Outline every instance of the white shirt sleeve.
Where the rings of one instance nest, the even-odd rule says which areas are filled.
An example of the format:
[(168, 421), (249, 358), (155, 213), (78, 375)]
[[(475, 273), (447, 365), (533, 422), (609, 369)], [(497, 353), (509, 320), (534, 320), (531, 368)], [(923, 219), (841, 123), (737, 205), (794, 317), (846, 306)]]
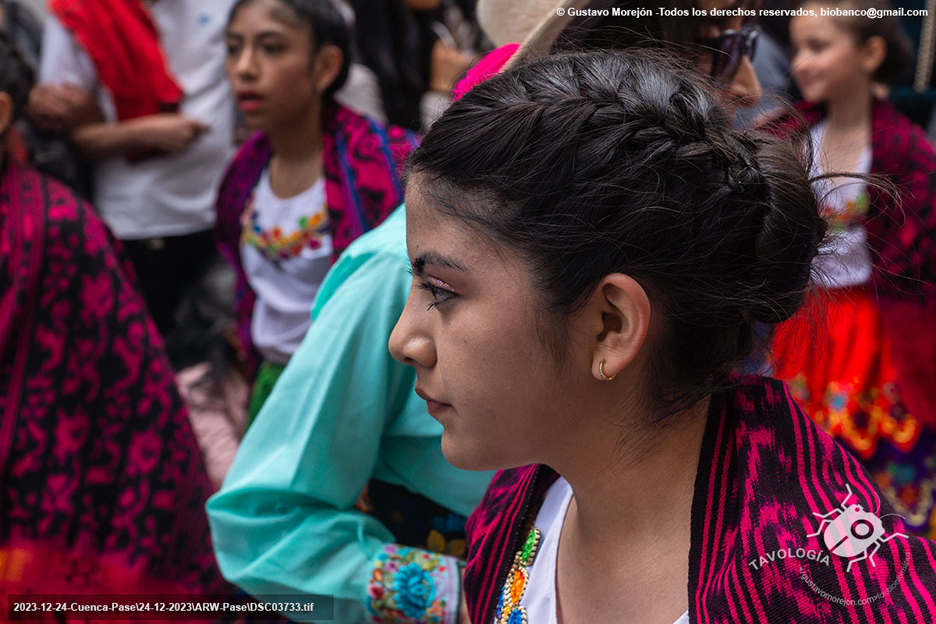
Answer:
[(39, 72), (39, 82), (61, 85), (68, 84), (96, 94), (99, 84), (96, 70), (90, 57), (84, 49), (54, 15), (49, 15), (44, 25), (42, 51)]

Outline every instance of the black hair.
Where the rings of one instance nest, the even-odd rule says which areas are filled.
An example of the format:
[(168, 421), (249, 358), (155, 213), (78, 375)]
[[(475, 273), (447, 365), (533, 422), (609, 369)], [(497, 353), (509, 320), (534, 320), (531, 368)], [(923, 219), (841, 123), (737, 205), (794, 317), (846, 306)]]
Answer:
[(731, 369), (753, 351), (755, 322), (774, 324), (789, 318), (801, 305), (810, 283), (811, 263), (827, 230), (808, 178), (808, 155), (799, 143), (749, 131), (737, 132), (703, 79), (687, 68), (680, 68), (658, 51), (602, 51), (554, 56), (529, 62), (480, 84), (454, 104), (435, 123), (409, 161), (410, 175), (423, 195), (444, 211), (517, 253), (529, 265), (544, 311), (540, 332), (560, 363), (567, 350), (566, 318), (580, 307), (605, 274), (627, 273), (641, 284), (663, 321), (659, 340), (652, 351), (649, 395), (657, 409), (674, 413), (726, 384)]
[(878, 10), (877, 17), (847, 16), (836, 16), (832, 17), (843, 29), (851, 34), (858, 45), (862, 45), (872, 37), (879, 37), (886, 43), (886, 56), (872, 76), (875, 81), (886, 84), (893, 84), (901, 79), (903, 74), (910, 68), (914, 59), (913, 48), (909, 38), (902, 28), (899, 17), (889, 13), (881, 13), (881, 11), (894, 11), (893, 5), (886, 0), (807, 0), (799, 5), (818, 4), (825, 8), (836, 8), (856, 10)]
[[(278, 0), (278, 2), (292, 10), (299, 21), (309, 28), (313, 44), (313, 54), (317, 54), (325, 45), (334, 45), (341, 51), (343, 59), (341, 68), (335, 79), (323, 93), (323, 97), (330, 98), (343, 86), (349, 75), (351, 60), (351, 28), (330, 0)], [(237, 0), (229, 13), (228, 24), (232, 22), (241, 8), (255, 0)]]
[(421, 129), (420, 103), (429, 86), (431, 69), (431, 54), (438, 37), (433, 28), (433, 22), (440, 21), (438, 11), (415, 12), (406, 7), (405, 0), (349, 0), (356, 14), (356, 48), (360, 55), (360, 61), (375, 73), (377, 78), (386, 115), (390, 124), (410, 129), (418, 133)]
[(220, 381), (228, 371), (237, 368), (239, 355), (231, 339), (236, 326), (232, 313), (234, 301), (235, 277), (229, 265), (221, 259), (215, 259), (198, 279), (187, 288), (174, 316), (176, 328), (165, 337), (166, 352), (174, 369), (180, 370), (206, 362), (210, 364), (210, 373), (204, 381), (209, 385), (209, 394), (214, 396), (220, 393)]
[(7, 35), (0, 31), (0, 90), (10, 96), (13, 102), (13, 111), (11, 122), (15, 121), (24, 110), (28, 101), (29, 94), (35, 83), (35, 75), (33, 69)]

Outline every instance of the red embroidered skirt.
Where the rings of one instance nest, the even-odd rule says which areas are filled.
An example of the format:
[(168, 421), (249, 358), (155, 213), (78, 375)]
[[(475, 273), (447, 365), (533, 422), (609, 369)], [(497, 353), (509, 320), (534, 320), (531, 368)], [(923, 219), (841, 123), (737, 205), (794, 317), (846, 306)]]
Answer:
[(773, 376), (786, 381), (793, 396), (815, 422), (857, 456), (871, 473), (895, 508), (918, 534), (936, 536), (936, 432), (924, 427), (905, 407), (901, 400), (889, 344), (873, 297), (863, 287), (831, 290), (820, 300), (813, 298), (797, 316), (777, 328), (772, 345)]

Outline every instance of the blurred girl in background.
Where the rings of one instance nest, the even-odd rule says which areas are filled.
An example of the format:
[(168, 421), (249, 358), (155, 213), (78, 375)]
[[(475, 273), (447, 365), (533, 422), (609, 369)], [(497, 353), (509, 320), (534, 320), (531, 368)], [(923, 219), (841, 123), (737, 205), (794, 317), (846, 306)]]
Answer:
[(225, 175), (217, 202), (217, 233), (220, 249), (237, 274), (236, 316), (241, 350), (253, 385), (248, 418), (254, 417), (311, 324), (311, 304), (329, 267), (353, 240), (379, 223), (403, 200), (400, 167), (417, 142), (414, 134), (397, 128), (386, 128), (335, 103), (331, 97), (348, 76), (350, 35), (344, 19), (329, 0), (239, 0), (232, 9), (227, 30), (227, 72), (240, 109), (249, 126), (260, 131), (242, 146)]
[[(896, 184), (899, 193), (892, 195), (848, 177), (825, 179), (815, 184), (834, 234), (814, 265), (827, 293), (820, 321), (805, 313), (779, 330), (774, 352), (777, 377), (788, 380), (793, 394), (815, 421), (861, 459), (912, 532), (936, 537), (936, 262), (936, 156), (924, 133), (884, 100), (875, 97), (875, 86), (898, 78), (911, 60), (910, 48), (896, 17), (840, 17), (819, 15), (821, 7), (860, 10), (893, 8), (882, 0), (847, 0), (803, 4), (817, 15), (792, 18), (793, 75), (806, 101), (799, 106), (813, 140), (815, 175), (834, 170), (879, 175)], [(787, 120), (787, 128), (800, 124)]]

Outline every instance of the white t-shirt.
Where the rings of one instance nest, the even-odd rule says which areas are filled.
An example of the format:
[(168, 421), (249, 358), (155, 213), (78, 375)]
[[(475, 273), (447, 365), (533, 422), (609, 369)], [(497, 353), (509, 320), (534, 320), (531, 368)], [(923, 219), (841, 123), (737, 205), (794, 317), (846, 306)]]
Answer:
[(256, 296), (251, 322), (251, 339), (264, 358), (275, 363), (285, 365), (298, 348), (311, 324), (312, 303), (328, 270), (333, 249), (328, 227), (324, 178), (320, 178), (313, 186), (298, 195), (284, 199), (276, 196), (271, 190), (268, 169), (263, 172), (254, 193), (253, 206), (262, 229), (268, 231), (277, 226), (285, 237), (300, 229), (299, 220), (321, 214), (322, 218), (317, 239), (319, 247), (304, 246), (298, 255), (274, 262), (249, 243), (241, 243), (241, 259), (248, 281)]
[[(235, 105), (224, 71), (225, 54), (224, 29), (233, 0), (164, 0), (150, 4), (149, 9), (159, 32), (171, 71), (184, 93), (180, 108), (181, 114), (210, 125), (212, 129), (198, 137), (184, 153), (155, 157), (131, 164), (122, 155), (98, 161), (94, 173), (94, 204), (119, 239), (136, 239), (189, 234), (210, 229), (215, 222), (214, 202), (222, 173), (234, 150)], [(95, 94), (107, 121), (116, 122), (116, 111), (110, 94), (100, 84), (90, 56), (54, 16), (50, 16), (45, 27), (39, 77), (41, 82), (73, 85)]]
[[(815, 181), (814, 186), (825, 216), (830, 220), (830, 237), (828, 242), (821, 247), (814, 261), (819, 280), (831, 288), (842, 288), (864, 284), (870, 279), (872, 271), (872, 261), (865, 228), (861, 223), (856, 221), (867, 210), (867, 199), (864, 182), (860, 180), (850, 180), (846, 178), (835, 184), (827, 180)], [(820, 152), (823, 138), (829, 123), (825, 120), (813, 126), (810, 132), (813, 145), (813, 175), (821, 175)], [(872, 155), (870, 146), (861, 151), (854, 173), (866, 174), (870, 172)]]
[[(527, 589), (519, 603), (526, 609), (528, 622), (538, 624), (557, 624), (556, 595), (556, 567), (559, 540), (562, 528), (573, 493), (570, 484), (561, 476), (548, 490), (535, 522), (541, 533), (541, 543), (531, 568)], [(688, 610), (673, 624), (689, 624)]]

